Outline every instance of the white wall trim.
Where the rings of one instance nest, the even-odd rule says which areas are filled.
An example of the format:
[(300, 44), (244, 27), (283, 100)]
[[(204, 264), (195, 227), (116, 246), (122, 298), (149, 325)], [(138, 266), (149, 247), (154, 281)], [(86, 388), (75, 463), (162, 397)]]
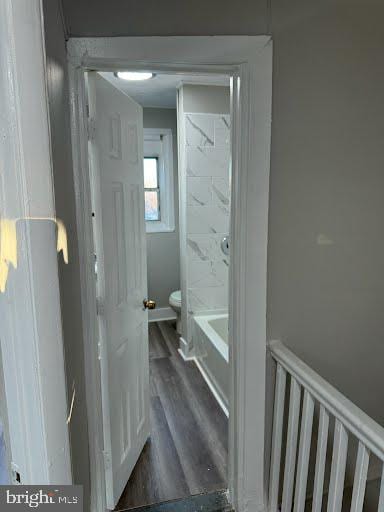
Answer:
[[(195, 360), (195, 356), (186, 356), (183, 351), (182, 348), (178, 348), (178, 352), (181, 357), (185, 362), (189, 361), (193, 361)], [(180, 342), (180, 344), (182, 347), (184, 343), (185, 345), (185, 340), (182, 339), (184, 338), (179, 338)]]
[[(7, 404), (12, 467), (20, 473), (22, 484), (70, 484), (72, 480), (67, 419), (68, 415), (64, 363), (63, 340), (56, 246), (56, 231), (54, 222), (23, 220), (17, 226), (18, 269), (10, 268), (6, 291), (0, 295), (0, 310), (1, 340), (5, 393)], [(55, 218), (55, 214), (46, 79), (42, 8), (40, 0), (3, 0), (0, 4), (0, 102), (2, 106), (0, 190), (0, 215), (2, 219), (44, 217)]]
[(207, 73), (232, 74), (232, 206), (231, 218), (232, 246), (230, 275), (231, 295), (230, 299), (231, 379), (230, 402), (229, 486), (231, 501), (237, 511), (258, 512), (266, 509), (264, 461), (265, 371), (266, 347), (266, 298), (269, 171), (272, 81), (272, 44), (270, 36), (214, 36), (210, 37), (155, 37), (75, 38), (68, 41), (71, 84), (72, 128), (78, 219), (78, 231), (82, 270), (82, 300), (85, 323), (86, 381), (90, 429), (90, 445), (92, 472), (93, 504), (101, 503), (94, 510), (102, 512), (104, 472), (92, 462), (100, 457), (101, 416), (96, 413), (100, 406), (97, 384), (99, 380), (95, 340), (92, 323), (96, 324), (94, 285), (92, 281), (92, 232), (90, 219), (89, 184), (84, 98), (84, 69), (102, 70), (135, 69), (168, 72)]
[(176, 320), (177, 316), (174, 310), (170, 307), (164, 307), (162, 308), (157, 308), (153, 310), (149, 310), (148, 315), (148, 321), (150, 322), (154, 322), (170, 320)]
[[(182, 172), (185, 167), (185, 152), (184, 148), (185, 134), (185, 122), (180, 123), (179, 120), (184, 118), (184, 114), (183, 87), (177, 89), (177, 128), (178, 160), (178, 189), (179, 211), (179, 233), (180, 275), (180, 285), (181, 297), (185, 298), (187, 295), (187, 246), (186, 242), (187, 238), (187, 208), (182, 206), (187, 204), (187, 188), (186, 173)], [(179, 351), (184, 358), (189, 357), (188, 344), (190, 337), (189, 333), (188, 312), (187, 307), (182, 307), (181, 312), (181, 321), (180, 321), (182, 337), (180, 337), (180, 346)]]

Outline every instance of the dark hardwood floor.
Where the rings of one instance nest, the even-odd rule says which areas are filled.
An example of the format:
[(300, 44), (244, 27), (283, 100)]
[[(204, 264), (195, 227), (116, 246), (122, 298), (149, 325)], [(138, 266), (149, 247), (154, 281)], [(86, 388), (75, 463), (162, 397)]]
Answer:
[(150, 378), (151, 408), (151, 438), (146, 444), (116, 508), (120, 510), (166, 501), (226, 488), (227, 484), (227, 467), (228, 421), (209, 389), (196, 366), (193, 362), (184, 362), (178, 353), (178, 335), (170, 322), (149, 323)]

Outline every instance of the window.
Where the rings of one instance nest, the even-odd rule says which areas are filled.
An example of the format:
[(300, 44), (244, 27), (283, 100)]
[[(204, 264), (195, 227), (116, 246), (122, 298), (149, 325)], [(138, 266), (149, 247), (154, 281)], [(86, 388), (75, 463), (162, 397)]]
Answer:
[(145, 206), (145, 221), (160, 221), (160, 194), (158, 174), (158, 157), (144, 157), (144, 184)]
[(144, 192), (145, 210), (146, 232), (165, 232), (174, 231), (175, 227), (174, 214), (174, 191), (173, 168), (172, 131), (169, 129), (144, 129)]

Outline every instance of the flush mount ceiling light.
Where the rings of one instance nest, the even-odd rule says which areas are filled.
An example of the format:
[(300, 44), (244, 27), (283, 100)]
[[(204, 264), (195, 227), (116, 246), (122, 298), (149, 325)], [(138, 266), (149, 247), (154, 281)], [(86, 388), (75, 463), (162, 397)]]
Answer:
[(156, 75), (154, 73), (148, 72), (125, 71), (124, 71), (120, 71), (116, 73), (115, 72), (115, 76), (121, 79), (131, 81), (138, 81), (147, 80), (152, 78)]

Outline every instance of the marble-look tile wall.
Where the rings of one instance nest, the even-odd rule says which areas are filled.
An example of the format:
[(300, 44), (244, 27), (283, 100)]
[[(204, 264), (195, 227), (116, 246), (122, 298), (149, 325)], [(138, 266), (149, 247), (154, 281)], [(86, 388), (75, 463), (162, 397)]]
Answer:
[(198, 313), (226, 309), (228, 305), (228, 271), (229, 261), (220, 248), (222, 238), (229, 234), (230, 192), (230, 116), (226, 114), (187, 114), (185, 116), (187, 211), (186, 219), (187, 247), (187, 298), (188, 316)]

